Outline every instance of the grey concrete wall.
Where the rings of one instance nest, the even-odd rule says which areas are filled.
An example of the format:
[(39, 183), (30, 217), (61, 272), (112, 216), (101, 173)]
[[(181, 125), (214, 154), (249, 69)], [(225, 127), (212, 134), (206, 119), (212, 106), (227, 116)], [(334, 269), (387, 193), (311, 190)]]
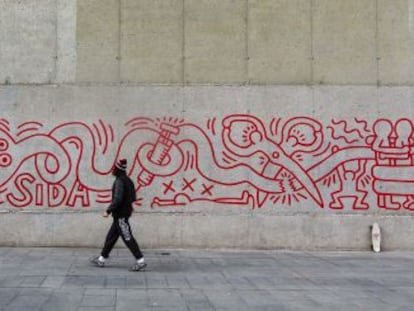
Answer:
[(0, 83), (109, 83), (144, 84), (264, 84), (413, 85), (413, 4), (411, 0), (175, 0), (154, 1), (144, 0), (30, 0), (22, 1), (2, 0), (0, 4), (1, 24)]
[[(405, 149), (394, 145), (400, 136), (396, 129), (399, 120), (406, 119), (413, 127), (414, 113), (413, 26), (414, 2), (409, 0), (52, 0), (0, 1), (0, 245), (100, 246), (109, 222), (99, 217), (107, 202), (112, 181), (109, 171), (116, 157), (127, 157), (131, 168), (130, 175), (137, 183), (143, 170), (151, 171), (155, 177), (149, 185), (140, 188), (133, 222), (138, 239), (144, 247), (191, 247), (333, 249), (369, 249), (369, 226), (376, 220), (383, 227), (385, 249), (414, 249), (411, 224), (413, 217), (411, 167), (414, 162)], [(179, 128), (181, 134), (173, 135), (173, 153), (160, 165), (146, 161), (145, 147), (153, 148), (162, 133), (161, 122)], [(395, 127), (389, 142), (400, 157), (384, 160), (374, 155), (383, 152), (373, 142), (383, 131), (375, 131), (375, 124), (384, 118)], [(396, 176), (391, 184), (375, 171), (380, 165)]]
[[(72, 245), (99, 246), (109, 221), (99, 216), (108, 204), (98, 193), (109, 195), (112, 180), (109, 171), (117, 154), (127, 158), (133, 168), (129, 172), (132, 179), (137, 183), (143, 168), (156, 174), (152, 183), (136, 192), (140, 200), (132, 220), (143, 247), (235, 247), (240, 248), (369, 249), (369, 227), (375, 220), (383, 227), (386, 249), (414, 249), (411, 235), (412, 205), (404, 205), (410, 194), (391, 194), (399, 209), (387, 204), (379, 207), (380, 191), (374, 185), (376, 180), (372, 172), (376, 164), (372, 149), (365, 141), (373, 132), (374, 121), (386, 117), (394, 122), (402, 118), (414, 119), (413, 87), (341, 86), (308, 87), (304, 86), (204, 86), (200, 87), (72, 86), (14, 86), (0, 87), (0, 101), (3, 119), (0, 131), (0, 140), (9, 144), (0, 153), (0, 161), (9, 154), (11, 163), (2, 163), (0, 195), (1, 245)], [(260, 157), (242, 156), (234, 145), (224, 145), (223, 119), (236, 117), (236, 125), (246, 122), (263, 122), (262, 134), (276, 142), (270, 149), (264, 145), (253, 145), (264, 159), (280, 148), (288, 155), (283, 161), (272, 161), (292, 171), (292, 175), (282, 173), (264, 183), (260, 177), (272, 176), (260, 170)], [(162, 120), (183, 119), (179, 126), (181, 134), (173, 138), (183, 157), (176, 155), (170, 162), (183, 161), (179, 170), (166, 172), (172, 163), (150, 167), (141, 160), (146, 156), (139, 152), (144, 145), (154, 146), (160, 132), (149, 132), (139, 127), (126, 126), (127, 121), (137, 117), (146, 117), (145, 127), (152, 125), (148, 120)], [(295, 148), (291, 143), (297, 129), (312, 141), (318, 134), (303, 126), (303, 121), (310, 126), (321, 125), (320, 131), (324, 134), (323, 144), (316, 148), (317, 143), (300, 143)], [(293, 168), (291, 160), (299, 164), (321, 194), (323, 207), (299, 183), (304, 181), (300, 176), (301, 169)], [(100, 121), (113, 128), (114, 139), (103, 153), (103, 142), (100, 146), (94, 125), (101, 126)], [(352, 180), (350, 191), (340, 170), (342, 166), (360, 176), (360, 180)], [(366, 131), (359, 129), (364, 138), (352, 143), (359, 125), (354, 118), (365, 122)], [(368, 155), (353, 154), (351, 150), (359, 145), (369, 151)], [(362, 209), (350, 195), (365, 194)], [(233, 141), (241, 144), (242, 127), (232, 134)], [(21, 123), (35, 121), (42, 125), (30, 130)], [(340, 189), (341, 206), (335, 206), (333, 194)], [(280, 118), (278, 132), (271, 131), (273, 118)], [(238, 162), (227, 163), (222, 156), (223, 150)], [(208, 125), (214, 118), (217, 135), (213, 135)], [(48, 174), (45, 167), (52, 169), (58, 165), (59, 169), (53, 174)], [(315, 148), (310, 157), (300, 151), (309, 151), (309, 145)], [(210, 150), (203, 135), (210, 137), (212, 144)], [(54, 155), (58, 164), (51, 158), (44, 159), (45, 153)], [(188, 125), (200, 127), (196, 131), (188, 132)], [(195, 161), (192, 168), (185, 166), (191, 158)], [(331, 120), (347, 122), (345, 128)], [(411, 182), (402, 177), (401, 187)], [(304, 161), (297, 161), (295, 154), (304, 156)], [(217, 155), (217, 162), (210, 160), (213, 152)], [(196, 179), (188, 188), (184, 182)], [(339, 149), (327, 151), (334, 143)], [(367, 165), (364, 170), (357, 166), (363, 162)], [(70, 162), (65, 160), (64, 153), (69, 153)], [(307, 117), (292, 123), (292, 118)], [(214, 185), (210, 194), (204, 190)], [(189, 140), (197, 149), (185, 144)], [(155, 204), (159, 200), (166, 204)]]

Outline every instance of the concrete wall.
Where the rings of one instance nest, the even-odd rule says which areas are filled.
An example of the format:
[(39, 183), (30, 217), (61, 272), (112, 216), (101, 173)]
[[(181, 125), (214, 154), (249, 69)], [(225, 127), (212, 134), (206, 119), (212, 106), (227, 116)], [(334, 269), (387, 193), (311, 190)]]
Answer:
[[(414, 108), (414, 1), (407, 0), (0, 0), (0, 245), (67, 245), (100, 246), (108, 224), (99, 214), (108, 203), (112, 180), (109, 171), (117, 157), (126, 157), (130, 165), (129, 174), (140, 187), (133, 221), (137, 238), (144, 247), (207, 247), (329, 249), (369, 249), (369, 225), (376, 221), (383, 227), (385, 249), (414, 249), (412, 236), (414, 163), (407, 147), (411, 142)], [(167, 157), (159, 163), (150, 159), (159, 137), (171, 139), (172, 145)], [(155, 177), (151, 182), (145, 182), (144, 174)]]
[(233, 85), (238, 84), (269, 85), (292, 84), (321, 85), (410, 85), (414, 84), (413, 61), (414, 2), (409, 0), (170, 0), (0, 0), (0, 38), (2, 42), (0, 52), (0, 82), (6, 84), (90, 83), (157, 84), (179, 85), (196, 84)]

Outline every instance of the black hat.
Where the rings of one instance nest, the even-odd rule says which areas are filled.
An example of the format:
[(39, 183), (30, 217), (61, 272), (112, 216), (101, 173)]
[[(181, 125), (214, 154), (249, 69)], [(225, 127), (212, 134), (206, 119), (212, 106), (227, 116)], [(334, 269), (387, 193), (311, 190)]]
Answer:
[(120, 159), (120, 161), (119, 159), (115, 165), (119, 170), (126, 171), (127, 167), (127, 160), (125, 159)]

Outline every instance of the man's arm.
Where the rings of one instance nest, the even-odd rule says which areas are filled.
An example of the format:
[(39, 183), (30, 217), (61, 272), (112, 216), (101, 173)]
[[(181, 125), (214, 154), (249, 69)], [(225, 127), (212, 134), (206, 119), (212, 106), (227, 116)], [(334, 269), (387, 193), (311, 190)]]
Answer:
[(116, 179), (114, 187), (114, 192), (112, 200), (112, 202), (106, 211), (109, 215), (110, 214), (115, 210), (119, 208), (123, 200), (124, 194), (124, 186), (122, 180), (118, 178), (119, 179)]

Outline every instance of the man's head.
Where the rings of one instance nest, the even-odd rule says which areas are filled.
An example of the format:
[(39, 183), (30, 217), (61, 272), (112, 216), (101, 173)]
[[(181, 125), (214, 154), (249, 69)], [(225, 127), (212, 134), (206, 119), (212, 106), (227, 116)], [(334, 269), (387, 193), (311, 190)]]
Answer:
[(113, 168), (112, 173), (115, 176), (117, 176), (122, 173), (126, 173), (127, 167), (127, 160), (125, 159), (119, 159), (115, 164)]

